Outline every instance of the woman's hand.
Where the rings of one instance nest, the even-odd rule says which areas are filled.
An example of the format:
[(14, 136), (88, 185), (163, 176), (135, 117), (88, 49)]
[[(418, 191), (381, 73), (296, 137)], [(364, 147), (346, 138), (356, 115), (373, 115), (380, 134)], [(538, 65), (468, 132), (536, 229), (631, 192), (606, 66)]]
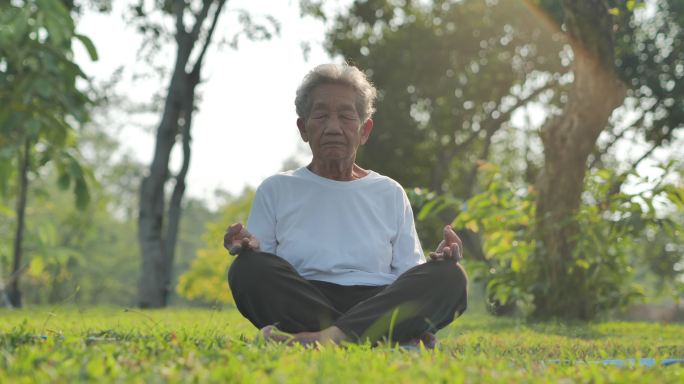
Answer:
[(224, 236), (224, 247), (228, 250), (231, 255), (236, 255), (246, 250), (259, 251), (260, 244), (257, 238), (248, 232), (244, 226), (240, 223), (235, 223), (228, 227)]
[(435, 251), (430, 253), (429, 256), (430, 261), (449, 260), (453, 260), (457, 262), (461, 261), (463, 258), (463, 247), (461, 239), (460, 239), (449, 224), (444, 227), (444, 238), (440, 243)]

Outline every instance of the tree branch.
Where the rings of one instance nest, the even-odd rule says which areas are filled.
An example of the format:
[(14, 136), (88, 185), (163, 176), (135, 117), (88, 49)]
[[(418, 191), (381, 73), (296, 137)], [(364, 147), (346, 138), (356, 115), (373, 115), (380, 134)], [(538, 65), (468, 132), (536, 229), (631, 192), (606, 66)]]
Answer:
[(176, 0), (174, 3), (175, 12), (176, 16), (176, 40), (180, 45), (180, 41), (184, 39), (187, 34), (183, 20), (185, 8), (184, 0)]
[(648, 150), (627, 169), (631, 170), (626, 172), (621, 173), (615, 180), (608, 190), (606, 194), (605, 199), (598, 205), (601, 207), (607, 207), (607, 203), (611, 198), (613, 196), (620, 193), (622, 186), (627, 179), (629, 172), (635, 169), (641, 162), (647, 158), (660, 146), (659, 143), (656, 143)]
[(211, 42), (212, 38), (218, 22), (219, 17), (226, 2), (226, 0), (220, 0), (215, 10), (210, 28), (209, 29), (201, 50), (199, 56), (198, 56), (191, 72), (191, 76), (199, 81), (199, 72), (202, 65), (203, 59)]
[(659, 147), (661, 143), (657, 142), (638, 159), (634, 162), (632, 164), (630, 168), (631, 169), (635, 169), (641, 162), (647, 158)]
[[(592, 155), (592, 160), (586, 169), (591, 169), (595, 167), (599, 163), (603, 157), (611, 147), (617, 143), (627, 132), (637, 124), (636, 122), (635, 123), (625, 128), (620, 132), (616, 135), (614, 135), (613, 139), (602, 148), (600, 148), (597, 146)], [(637, 121), (642, 121), (644, 117), (644, 114)]]
[(613, 140), (600, 150), (597, 149), (594, 153), (594, 157), (588, 167), (588, 170), (592, 168), (601, 160), (602, 156), (606, 154), (609, 149), (614, 145), (629, 131), (641, 124), (644, 120), (648, 112), (652, 112), (660, 105), (657, 101), (653, 106), (642, 112), (641, 116), (618, 134), (614, 136)]
[[(202, 8), (198, 14), (196, 15), (195, 22), (191, 31), (189, 35), (192, 41), (195, 42), (198, 38), (203, 24), (208, 14), (212, 4), (213, 4), (213, 0), (204, 0)], [(225, 0), (221, 0), (221, 2), (225, 2)]]
[(515, 105), (514, 105), (505, 112), (500, 112), (500, 116), (498, 118), (486, 120), (483, 125), (484, 128), (482, 128), (472, 134), (464, 141), (453, 147), (452, 153), (455, 153), (468, 146), (484, 131), (489, 135), (491, 130), (497, 130), (502, 122), (507, 121), (515, 110), (516, 110), (538, 96), (542, 92), (549, 89), (557, 83), (557, 80), (552, 80), (543, 86), (535, 90), (529, 95), (524, 98), (518, 100)]

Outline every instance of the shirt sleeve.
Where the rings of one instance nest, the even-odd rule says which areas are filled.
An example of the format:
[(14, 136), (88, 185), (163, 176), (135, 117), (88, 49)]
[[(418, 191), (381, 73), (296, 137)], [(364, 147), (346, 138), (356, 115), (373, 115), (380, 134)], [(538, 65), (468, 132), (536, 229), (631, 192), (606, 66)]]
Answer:
[(425, 257), (416, 230), (411, 206), (407, 196), (404, 190), (400, 188), (401, 194), (397, 209), (399, 210), (398, 229), (397, 233), (392, 244), (392, 252), (391, 273), (398, 276), (415, 266), (425, 262)]
[(275, 205), (273, 189), (271, 183), (264, 182), (257, 188), (247, 222), (247, 230), (260, 241), (260, 251), (276, 254), (277, 243), (276, 232), (276, 224)]

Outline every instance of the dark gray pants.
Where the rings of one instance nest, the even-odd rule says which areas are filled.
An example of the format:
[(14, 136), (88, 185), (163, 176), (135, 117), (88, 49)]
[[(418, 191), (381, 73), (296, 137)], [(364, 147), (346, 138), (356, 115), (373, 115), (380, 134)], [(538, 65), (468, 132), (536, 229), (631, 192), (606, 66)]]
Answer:
[(272, 254), (259, 252), (243, 252), (235, 259), (228, 272), (228, 281), (238, 310), (258, 328), (274, 324), (282, 331), (292, 333), (320, 330), (335, 325), (354, 341), (369, 341), (373, 343), (383, 339), (401, 342), (418, 337), (426, 331), (435, 332), (449, 324), (457, 316), (463, 313), (467, 306), (467, 277), (461, 266), (453, 261), (428, 262), (408, 270), (389, 286), (345, 286), (320, 281), (306, 280), (297, 273), (293, 266), (283, 259)]

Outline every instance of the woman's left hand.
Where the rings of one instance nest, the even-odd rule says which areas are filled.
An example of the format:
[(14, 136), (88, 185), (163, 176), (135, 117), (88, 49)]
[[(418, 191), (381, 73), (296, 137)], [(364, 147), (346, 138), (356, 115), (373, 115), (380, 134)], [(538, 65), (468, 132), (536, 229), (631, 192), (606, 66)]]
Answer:
[(444, 228), (444, 237), (435, 251), (430, 253), (429, 256), (430, 261), (449, 260), (453, 260), (457, 262), (461, 261), (463, 258), (463, 247), (462, 242), (450, 225), (446, 225)]

